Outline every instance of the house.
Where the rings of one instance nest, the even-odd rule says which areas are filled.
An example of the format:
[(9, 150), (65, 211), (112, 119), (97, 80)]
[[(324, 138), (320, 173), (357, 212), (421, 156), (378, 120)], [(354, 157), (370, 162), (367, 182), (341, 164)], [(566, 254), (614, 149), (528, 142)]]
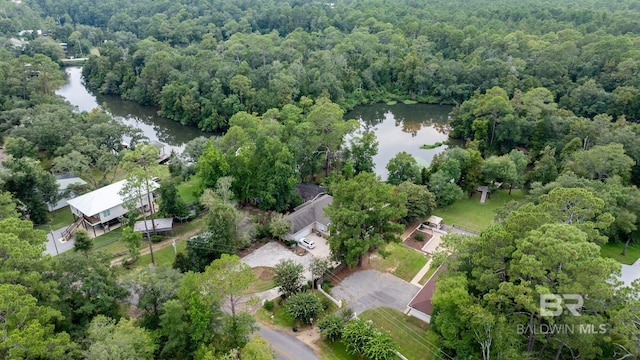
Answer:
[(308, 235), (314, 231), (319, 232), (323, 234), (327, 234), (327, 229), (330, 222), (329, 218), (325, 215), (324, 210), (333, 200), (332, 196), (324, 194), (320, 194), (312, 200), (308, 201), (297, 207), (294, 210), (288, 217), (291, 223), (291, 228), (289, 233), (285, 235), (285, 239), (290, 240), (298, 240)]
[(295, 192), (301, 197), (304, 202), (310, 201), (322, 194), (327, 190), (323, 187), (315, 184), (309, 183), (301, 183), (295, 186)]
[[(123, 180), (67, 201), (76, 220), (82, 217), (85, 228), (91, 227), (94, 228), (99, 225), (105, 228), (114, 223), (117, 223), (122, 216), (126, 214), (129, 210), (125, 205), (125, 201), (120, 194), (121, 190), (125, 187), (127, 181)], [(144, 193), (137, 202), (136, 207), (145, 211), (149, 209), (149, 200), (153, 201), (153, 195)], [(155, 182), (150, 181), (149, 185), (153, 190), (160, 186)]]
[(408, 305), (409, 309), (408, 314), (429, 323), (431, 318), (432, 310), (432, 298), (436, 288), (436, 279), (446, 266), (440, 266), (418, 293), (414, 297)]
[(72, 185), (86, 185), (87, 182), (78, 177), (64, 177), (56, 179), (56, 183), (58, 184), (58, 192), (60, 199), (57, 203), (53, 204), (47, 204), (49, 211), (53, 211), (59, 209), (68, 205), (68, 200), (77, 196), (68, 188)]

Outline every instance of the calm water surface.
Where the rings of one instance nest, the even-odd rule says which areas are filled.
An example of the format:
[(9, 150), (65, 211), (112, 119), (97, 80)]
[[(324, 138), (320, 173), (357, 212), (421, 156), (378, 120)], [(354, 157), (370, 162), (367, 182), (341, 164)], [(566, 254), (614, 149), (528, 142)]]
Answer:
[[(441, 146), (435, 149), (426, 150), (419, 148), (424, 144), (431, 144), (448, 140), (448, 114), (452, 110), (451, 106), (417, 104), (413, 105), (398, 104), (394, 105), (377, 104), (360, 106), (346, 114), (345, 118), (360, 120), (363, 130), (373, 130), (376, 134), (379, 144), (378, 153), (374, 158), (376, 173), (386, 180), (387, 175), (386, 165), (390, 159), (403, 150), (413, 155), (420, 165), (427, 166), (436, 154), (445, 150), (448, 146)], [(178, 122), (157, 115), (157, 108), (141, 106), (134, 102), (124, 100), (115, 96), (108, 96), (92, 93), (84, 85), (81, 77), (82, 67), (66, 67), (69, 82), (57, 91), (80, 111), (88, 111), (97, 107), (103, 108), (113, 116), (125, 123), (139, 129), (152, 141), (158, 141), (165, 144), (164, 151), (168, 153), (172, 150), (182, 151), (186, 142), (198, 136), (211, 136), (211, 133), (203, 133), (195, 127), (182, 125)]]
[(429, 165), (434, 156), (449, 147), (444, 145), (434, 149), (421, 149), (421, 145), (442, 142), (448, 139), (449, 128), (448, 123), (448, 114), (452, 111), (452, 106), (420, 104), (411, 105), (399, 104), (393, 105), (376, 104), (359, 106), (346, 114), (346, 118), (361, 120), (361, 130), (371, 130), (375, 132), (378, 142), (378, 153), (374, 158), (375, 172), (385, 180), (388, 174), (386, 166), (390, 159), (400, 152), (404, 151), (414, 156), (421, 166)]
[(157, 115), (158, 108), (141, 106), (134, 102), (124, 100), (115, 96), (96, 95), (88, 90), (83, 84), (81, 76), (82, 67), (67, 67), (65, 70), (68, 76), (68, 83), (60, 88), (56, 93), (64, 97), (80, 111), (88, 111), (97, 107), (104, 108), (110, 114), (124, 123), (139, 129), (152, 141), (158, 141), (165, 144), (164, 152), (168, 153), (172, 150), (181, 152), (186, 142), (198, 136), (211, 136), (211, 134), (203, 133), (196, 127), (183, 125), (178, 122)]

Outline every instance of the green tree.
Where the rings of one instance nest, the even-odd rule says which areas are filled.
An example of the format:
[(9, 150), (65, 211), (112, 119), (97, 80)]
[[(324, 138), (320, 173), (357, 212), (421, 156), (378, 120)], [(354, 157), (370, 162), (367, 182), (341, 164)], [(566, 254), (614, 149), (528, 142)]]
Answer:
[(386, 167), (389, 173), (387, 180), (387, 182), (394, 185), (398, 185), (405, 181), (410, 181), (414, 183), (420, 183), (421, 177), (420, 168), (412, 155), (405, 152), (400, 152), (393, 157), (389, 162)]
[(16, 205), (10, 193), (5, 191), (0, 191), (0, 220), (11, 218), (18, 218), (18, 213), (16, 210)]
[(76, 253), (69, 253), (55, 258), (51, 278), (56, 279), (60, 295), (59, 299), (56, 305), (62, 312), (66, 319), (61, 325), (65, 328), (69, 328), (71, 333), (78, 331), (83, 331), (90, 321), (97, 315), (103, 315), (113, 318), (119, 318), (121, 314), (120, 304), (129, 294), (118, 279), (119, 267), (111, 267), (111, 256), (103, 253), (91, 253), (86, 256)]
[(291, 223), (287, 216), (282, 214), (273, 212), (271, 215), (269, 223), (269, 231), (272, 236), (280, 240), (282, 240), (287, 233), (291, 230)]
[(375, 133), (371, 131), (366, 131), (360, 135), (351, 139), (351, 146), (345, 151), (345, 159), (353, 162), (354, 174), (355, 176), (361, 172), (373, 172), (375, 165), (372, 158), (378, 153), (378, 147), (379, 143), (376, 138)]
[(330, 236), (328, 240), (334, 258), (347, 264), (351, 267), (356, 264), (361, 265), (362, 257), (369, 251), (381, 245), (385, 242), (396, 240), (398, 235), (402, 230), (402, 225), (393, 223), (406, 215), (407, 211), (405, 207), (406, 196), (395, 192), (394, 186), (381, 182), (373, 173), (362, 173), (351, 179), (339, 182), (331, 187), (334, 199), (332, 203), (324, 210), (331, 220), (329, 227)]
[(47, 218), (47, 203), (54, 203), (57, 199), (58, 194), (57, 190), (58, 186), (53, 175), (45, 171), (40, 165), (39, 161), (27, 157), (18, 159), (8, 156), (3, 162), (3, 166), (6, 170), (0, 173), (0, 180), (3, 190), (11, 193), (14, 198), (22, 202), (26, 207), (27, 213), (32, 221), (37, 224), (42, 224), (46, 222)]
[(93, 247), (93, 240), (89, 236), (86, 230), (82, 229), (78, 229), (75, 233), (74, 238), (74, 250), (82, 252), (86, 257), (88, 253)]
[(312, 278), (314, 282), (314, 286), (317, 286), (315, 281), (322, 279), (325, 275), (330, 274), (333, 269), (333, 266), (331, 262), (330, 258), (316, 257), (314, 256), (309, 266), (309, 271), (311, 272)]
[(87, 353), (88, 358), (101, 360), (114, 359), (130, 360), (139, 359), (153, 359), (153, 355), (156, 348), (151, 334), (144, 329), (136, 326), (134, 319), (122, 319), (118, 322), (103, 315), (98, 315), (92, 321), (87, 332), (87, 337), (90, 343)]
[(128, 251), (129, 259), (133, 261), (137, 260), (140, 254), (140, 249), (142, 242), (142, 233), (134, 231), (130, 226), (125, 226), (122, 231), (121, 239), (125, 244)]
[(286, 260), (282, 260), (274, 267), (275, 273), (273, 279), (275, 283), (284, 294), (289, 295), (297, 291), (301, 286), (304, 278), (303, 273), (304, 269), (303, 265), (294, 263), (293, 260), (288, 259)]
[(571, 160), (565, 165), (565, 169), (570, 170), (580, 176), (590, 179), (594, 179), (602, 181), (615, 175), (619, 176), (626, 180), (630, 178), (631, 167), (635, 164), (634, 160), (625, 154), (625, 150), (621, 144), (610, 144), (603, 146), (595, 146), (589, 150), (576, 152), (573, 155)]
[(0, 343), (0, 356), (4, 359), (57, 359), (78, 356), (79, 346), (72, 342), (67, 332), (55, 332), (55, 322), (63, 317), (60, 312), (48, 306), (39, 305), (37, 299), (30, 294), (24, 286), (16, 284), (2, 283), (0, 287), (0, 307), (2, 311), (3, 325), (0, 329), (0, 335), (3, 339)]
[(166, 217), (184, 217), (189, 213), (185, 203), (182, 199), (178, 192), (174, 181), (163, 181), (158, 189), (160, 197), (158, 200), (159, 210), (159, 215)]
[(26, 139), (22, 137), (8, 137), (4, 144), (4, 152), (8, 155), (14, 156), (12, 158), (19, 159), (25, 157), (36, 158), (36, 149), (34, 144)]
[(237, 255), (222, 254), (220, 258), (213, 261), (206, 269), (203, 275), (206, 280), (206, 285), (209, 286), (211, 291), (215, 291), (223, 295), (227, 303), (232, 315), (236, 315), (236, 308), (244, 293), (251, 284), (256, 281), (256, 277), (251, 271), (249, 266), (241, 261)]
[(276, 353), (273, 349), (270, 344), (263, 339), (255, 335), (241, 350), (241, 354), (240, 359), (253, 360), (276, 360)]
[(137, 308), (143, 310), (142, 319), (142, 323), (145, 328), (152, 330), (157, 329), (160, 325), (160, 318), (163, 311), (163, 307), (166, 302), (177, 297), (177, 292), (182, 276), (180, 272), (176, 270), (166, 267), (160, 266), (158, 267), (147, 267), (131, 275), (130, 279), (132, 288), (138, 295), (138, 301)]
[(320, 299), (310, 292), (300, 292), (290, 297), (286, 302), (287, 311), (294, 319), (304, 324), (311, 324), (312, 320), (317, 318), (322, 311), (322, 305)]
[(533, 181), (537, 181), (543, 184), (549, 183), (555, 180), (558, 176), (558, 172), (555, 155), (555, 150), (548, 146), (547, 146), (541, 151), (541, 155), (540, 159), (535, 162), (533, 170), (530, 174), (529, 178)]
[(432, 213), (436, 206), (436, 197), (430, 192), (429, 192), (426, 186), (416, 184), (406, 181), (397, 186), (396, 191), (405, 194), (407, 200), (405, 206), (407, 210), (407, 215), (401, 219), (406, 223), (410, 223), (419, 220), (423, 220)]
[(518, 184), (521, 178), (520, 177), (515, 163), (508, 155), (498, 156), (494, 156), (486, 159), (483, 165), (482, 170), (485, 180), (491, 187), (495, 189), (497, 183), (510, 183), (510, 193), (514, 184)]

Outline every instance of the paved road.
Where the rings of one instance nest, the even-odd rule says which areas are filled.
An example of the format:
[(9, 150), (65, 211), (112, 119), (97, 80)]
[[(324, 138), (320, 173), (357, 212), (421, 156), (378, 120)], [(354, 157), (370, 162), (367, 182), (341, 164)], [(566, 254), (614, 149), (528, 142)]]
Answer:
[(261, 337), (271, 344), (274, 349), (277, 353), (277, 360), (320, 360), (314, 351), (310, 347), (294, 337), (281, 331), (275, 330), (258, 323), (259, 328), (258, 332)]
[(355, 273), (342, 280), (340, 284), (331, 289), (334, 298), (339, 299), (344, 299), (349, 307), (357, 314), (369, 309), (377, 307), (390, 307), (404, 312), (408, 304), (420, 288), (390, 274), (380, 272), (376, 270), (363, 270)]
[[(63, 243), (59, 241), (60, 240), (62, 232), (68, 227), (64, 227), (57, 230), (53, 230), (53, 237), (51, 232), (48, 232), (47, 235), (46, 249), (44, 253), (50, 255), (55, 256), (59, 253), (62, 253), (69, 250), (73, 249), (74, 245), (74, 241), (75, 240), (71, 239)], [(57, 251), (55, 250), (57, 245)]]

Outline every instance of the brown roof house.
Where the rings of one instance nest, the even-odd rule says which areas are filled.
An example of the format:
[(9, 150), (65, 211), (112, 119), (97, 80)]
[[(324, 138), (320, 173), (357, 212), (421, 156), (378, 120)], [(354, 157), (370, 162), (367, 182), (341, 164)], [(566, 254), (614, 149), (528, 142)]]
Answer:
[(418, 293), (414, 297), (408, 305), (409, 309), (408, 314), (429, 323), (431, 318), (432, 310), (432, 298), (436, 288), (436, 280), (440, 273), (444, 270), (445, 266), (440, 266)]
[(290, 232), (285, 235), (285, 239), (297, 241), (315, 231), (326, 235), (327, 233), (328, 226), (330, 222), (329, 217), (325, 215), (324, 210), (333, 200), (332, 196), (325, 194), (319, 194), (312, 200), (308, 201), (297, 207), (294, 210), (288, 217), (291, 223)]

